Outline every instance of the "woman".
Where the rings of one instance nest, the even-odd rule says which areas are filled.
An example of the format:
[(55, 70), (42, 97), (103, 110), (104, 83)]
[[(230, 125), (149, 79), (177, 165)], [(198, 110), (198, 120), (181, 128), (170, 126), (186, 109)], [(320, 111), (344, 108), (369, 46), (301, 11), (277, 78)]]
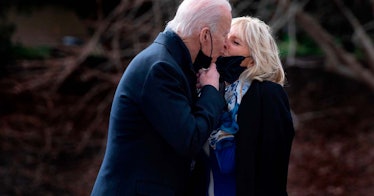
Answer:
[(217, 68), (226, 84), (225, 93), (225, 98), (228, 104), (228, 110), (221, 118), (221, 126), (211, 134), (209, 139), (210, 149), (209, 153), (211, 170), (209, 189), (209, 195), (244, 195), (248, 196), (255, 195), (274, 196), (287, 195), (287, 178), (289, 159), (294, 132), (293, 124), (287, 95), (283, 88), (285, 81), (285, 74), (278, 53), (278, 48), (268, 25), (256, 18), (248, 17), (239, 17), (233, 19), (230, 32), (228, 35), (227, 52), (226, 56), (217, 60)]

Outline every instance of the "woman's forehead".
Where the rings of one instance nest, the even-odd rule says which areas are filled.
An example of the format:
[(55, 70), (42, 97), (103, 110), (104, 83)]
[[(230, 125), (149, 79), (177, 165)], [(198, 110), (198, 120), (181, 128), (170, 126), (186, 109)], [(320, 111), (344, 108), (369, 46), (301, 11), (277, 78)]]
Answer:
[(230, 30), (229, 36), (233, 38), (242, 39), (242, 37), (243, 33), (240, 33), (239, 29), (235, 26), (232, 26)]

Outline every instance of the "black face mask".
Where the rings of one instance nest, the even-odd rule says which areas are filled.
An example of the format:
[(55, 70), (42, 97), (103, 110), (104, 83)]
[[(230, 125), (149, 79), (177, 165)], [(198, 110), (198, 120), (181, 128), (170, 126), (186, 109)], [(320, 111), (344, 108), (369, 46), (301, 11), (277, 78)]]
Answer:
[(240, 66), (241, 62), (247, 57), (241, 56), (231, 56), (227, 57), (219, 57), (216, 62), (217, 71), (219, 72), (220, 76), (220, 82), (225, 81), (231, 84), (237, 80), (242, 72), (246, 69), (246, 67), (242, 67)]
[(196, 72), (200, 69), (203, 68), (208, 68), (210, 66), (212, 59), (212, 57), (207, 56), (203, 53), (201, 49), (200, 49), (198, 54), (195, 60), (193, 65)]

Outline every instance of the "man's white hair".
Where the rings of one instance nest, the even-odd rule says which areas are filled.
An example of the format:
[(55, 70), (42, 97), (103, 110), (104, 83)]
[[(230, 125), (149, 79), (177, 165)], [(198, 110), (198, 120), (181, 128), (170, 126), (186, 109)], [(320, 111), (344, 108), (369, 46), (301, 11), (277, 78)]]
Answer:
[(200, 31), (204, 27), (209, 27), (212, 32), (216, 31), (217, 27), (222, 16), (222, 8), (227, 8), (231, 13), (231, 6), (228, 0), (184, 0), (180, 5), (178, 9), (174, 18), (170, 21), (168, 23), (166, 27), (171, 29), (179, 34), (180, 36), (185, 37), (191, 36), (192, 34)]

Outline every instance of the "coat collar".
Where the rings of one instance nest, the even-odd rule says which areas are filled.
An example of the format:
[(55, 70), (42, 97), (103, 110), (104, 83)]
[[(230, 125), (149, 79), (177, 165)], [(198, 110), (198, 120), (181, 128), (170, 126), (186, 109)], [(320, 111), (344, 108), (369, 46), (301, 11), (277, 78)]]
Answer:
[(164, 45), (177, 63), (183, 67), (181, 68), (189, 68), (193, 70), (192, 62), (190, 53), (187, 47), (179, 36), (173, 31), (169, 29), (164, 30), (166, 31), (160, 33), (157, 37), (154, 42), (160, 44)]

